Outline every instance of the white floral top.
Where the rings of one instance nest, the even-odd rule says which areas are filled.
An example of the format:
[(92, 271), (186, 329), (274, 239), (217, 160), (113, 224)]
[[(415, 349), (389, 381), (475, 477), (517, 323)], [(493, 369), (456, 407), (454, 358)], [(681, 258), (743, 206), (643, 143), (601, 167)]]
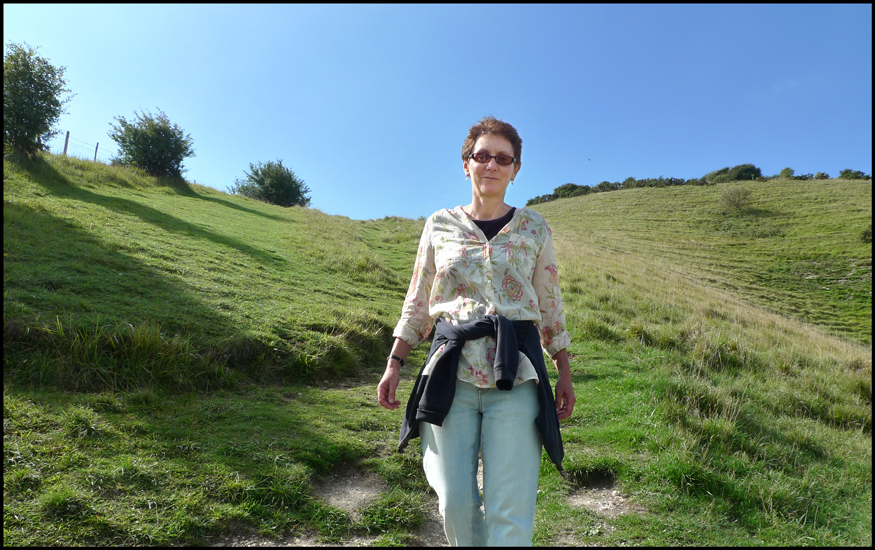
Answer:
[[(499, 314), (511, 320), (533, 320), (539, 329), (542, 346), (551, 357), (571, 343), (566, 327), (564, 307), (560, 290), (552, 233), (545, 219), (538, 212), (525, 208), (517, 209), (508, 224), (490, 241), (459, 206), (451, 210), (443, 208), (429, 217), (422, 233), (412, 278), (399, 321), (392, 335), (415, 347), (428, 338), (435, 320), (440, 316), (457, 325), (480, 319), (490, 314)], [(458, 377), (479, 387), (494, 387), (493, 364), (496, 344), (494, 338), (487, 337), (465, 342), (459, 363)], [(516, 384), (532, 379), (539, 380), (536, 371), (526, 356), (521, 352)], [(427, 375), (443, 351), (438, 349), (424, 369)]]

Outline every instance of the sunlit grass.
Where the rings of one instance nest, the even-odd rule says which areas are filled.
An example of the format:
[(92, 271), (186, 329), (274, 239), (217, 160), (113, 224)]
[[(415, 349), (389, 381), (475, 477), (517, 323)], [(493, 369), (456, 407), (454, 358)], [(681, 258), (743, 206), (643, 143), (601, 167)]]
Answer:
[[(4, 542), (13, 545), (201, 544), (207, 535), (247, 531), (272, 539), (307, 532), (334, 543), (354, 535), (372, 537), (376, 545), (414, 545), (429, 494), (416, 444), (395, 454), (401, 412), (380, 410), (373, 397), (412, 267), (422, 222), (398, 218), (356, 221), (302, 208), (284, 209), (175, 180), (156, 180), (123, 168), (51, 156), (33, 163), (4, 162)], [(720, 186), (627, 190), (538, 204), (553, 228), (572, 343), (572, 375), (579, 404), (563, 426), (568, 479), (543, 460), (534, 544), (667, 545), (871, 545), (871, 248), (857, 237), (871, 222), (871, 183), (830, 181), (749, 184), (754, 203), (737, 217), (719, 213)], [(391, 487), (356, 520), (313, 495), (313, 482), (349, 466), (372, 471)], [(643, 511), (609, 519), (569, 504), (568, 497), (595, 480), (608, 480)], [(398, 397), (405, 400), (427, 350), (424, 345), (410, 356)]]

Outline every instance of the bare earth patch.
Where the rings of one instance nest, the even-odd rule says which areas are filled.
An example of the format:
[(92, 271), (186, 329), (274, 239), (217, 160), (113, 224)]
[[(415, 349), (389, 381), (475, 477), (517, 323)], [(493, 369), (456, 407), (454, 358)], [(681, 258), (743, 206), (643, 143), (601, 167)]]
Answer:
[[(361, 510), (389, 489), (387, 485), (378, 475), (368, 472), (361, 472), (351, 467), (329, 475), (313, 484), (313, 494), (335, 508), (345, 511), (355, 521), (361, 521)], [(569, 495), (568, 500), (572, 506), (586, 508), (608, 519), (624, 514), (644, 512), (643, 508), (631, 502), (608, 482), (580, 488)], [(206, 541), (206, 546), (220, 547), (229, 546), (265, 547), (270, 546), (302, 546), (306, 547), (329, 546), (358, 547), (372, 545), (379, 537), (355, 537), (336, 543), (320, 543), (315, 534), (301, 533), (280, 539), (270, 539), (254, 535), (237, 534), (212, 537)], [(410, 543), (426, 546), (448, 546), (439, 512), (437, 499), (434, 498), (427, 515), (415, 533), (417, 540)], [(579, 542), (571, 533), (561, 536), (555, 541), (556, 546), (580, 546)], [(603, 533), (615, 530), (608, 522), (601, 522), (598, 527)]]
[(645, 510), (641, 507), (629, 502), (627, 498), (618, 491), (611, 489), (582, 489), (568, 496), (569, 503), (573, 506), (580, 507), (584, 507), (600, 515), (610, 518), (629, 513), (640, 513)]
[[(352, 468), (346, 468), (313, 483), (313, 494), (335, 508), (345, 511), (353, 521), (361, 521), (360, 511), (388, 490), (388, 486), (378, 475), (368, 472), (361, 472)], [(329, 546), (358, 547), (372, 545), (379, 537), (355, 537), (336, 543), (323, 543), (318, 541), (318, 537), (312, 533), (303, 533), (279, 539), (271, 539), (254, 535), (240, 534), (211, 537), (206, 541), (205, 546), (221, 547), (230, 546), (240, 547), (297, 546), (310, 547)], [(427, 516), (417, 530), (416, 536), (422, 546), (448, 546), (438, 508), (437, 498), (435, 498)]]
[(362, 520), (359, 510), (388, 490), (386, 483), (377, 475), (369, 472), (360, 472), (352, 468), (348, 468), (330, 475), (312, 484), (314, 495), (326, 501), (330, 506), (345, 511), (353, 521), (357, 522)]

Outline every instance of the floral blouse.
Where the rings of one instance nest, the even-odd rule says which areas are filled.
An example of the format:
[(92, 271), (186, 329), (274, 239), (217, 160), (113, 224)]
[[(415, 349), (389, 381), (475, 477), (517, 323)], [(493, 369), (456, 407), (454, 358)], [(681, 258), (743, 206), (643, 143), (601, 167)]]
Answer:
[[(440, 210), (429, 217), (422, 233), (410, 286), (402, 308), (402, 315), (392, 335), (415, 347), (428, 338), (435, 320), (440, 316), (457, 325), (480, 319), (490, 314), (499, 314), (511, 320), (533, 320), (539, 329), (542, 346), (551, 357), (571, 343), (567, 330), (551, 231), (545, 219), (538, 212), (525, 208), (517, 209), (508, 224), (490, 241), (459, 206), (453, 209)], [(459, 363), (458, 377), (479, 387), (494, 387), (493, 363), (495, 355), (495, 341), (491, 336), (465, 342)], [(532, 379), (539, 380), (536, 371), (526, 356), (521, 352), (516, 384)], [(443, 352), (441, 347), (433, 356), (423, 371), (428, 374)]]

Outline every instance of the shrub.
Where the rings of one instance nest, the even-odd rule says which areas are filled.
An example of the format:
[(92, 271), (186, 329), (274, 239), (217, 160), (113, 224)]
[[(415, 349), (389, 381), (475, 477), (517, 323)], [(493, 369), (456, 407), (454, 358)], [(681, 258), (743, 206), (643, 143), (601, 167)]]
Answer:
[(849, 169), (840, 170), (839, 179), (854, 180), (867, 180), (871, 179), (871, 176), (867, 175), (862, 172)]
[(63, 112), (63, 106), (71, 100), (72, 96), (62, 99), (61, 94), (68, 91), (64, 77), (65, 67), (54, 67), (45, 59), (36, 55), (35, 50), (26, 45), (8, 44), (4, 60), (4, 77), (3, 81), (4, 97), (3, 117), (4, 121), (4, 154), (9, 148), (13, 153), (32, 156), (43, 149), (43, 143), (58, 133), (54, 127)]
[(582, 186), (572, 183), (567, 183), (554, 189), (554, 195), (559, 198), (564, 198), (577, 196), (587, 194), (590, 190), (589, 186)]
[(786, 167), (788, 168), (784, 168), (779, 174), (778, 177), (786, 179), (793, 179), (795, 172), (792, 168)]
[(744, 188), (736, 187), (725, 190), (722, 195), (720, 201), (721, 206), (726, 213), (741, 213), (751, 200), (751, 190)]
[(592, 192), (605, 192), (619, 189), (621, 184), (617, 183), (613, 183), (606, 181), (602, 181), (596, 186), (592, 190)]
[(282, 165), (282, 159), (275, 162), (270, 161), (266, 163), (259, 162), (257, 166), (250, 163), (250, 170), (246, 175), (246, 180), (237, 180), (230, 189), (231, 193), (245, 196), (283, 207), (300, 206), (309, 206), (311, 198), (306, 194), (310, 191), (303, 181), (296, 176), (293, 171)]
[(144, 170), (151, 176), (181, 177), (183, 170), (182, 163), (185, 158), (195, 156), (190, 135), (186, 135), (178, 125), (172, 124), (164, 113), (159, 110), (158, 116), (134, 112), (138, 120), (134, 123), (129, 122), (123, 117), (115, 117), (119, 124), (115, 126), (110, 123), (113, 129), (108, 136), (119, 144), (119, 154), (112, 162), (124, 165), (135, 166)]
[(860, 238), (863, 243), (871, 243), (872, 241), (872, 227), (871, 222), (869, 226), (869, 227), (865, 229), (862, 233)]
[(710, 184), (721, 183), (729, 180), (725, 179), (728, 177), (729, 167), (725, 167), (707, 174), (702, 178), (708, 183)]
[(829, 174), (822, 172), (817, 172), (814, 176), (815, 181), (816, 180), (825, 180), (830, 179), (830, 178)]
[(738, 165), (730, 169), (728, 173), (731, 181), (750, 181), (762, 176), (761, 169), (752, 164), (741, 164), (743, 165)]

